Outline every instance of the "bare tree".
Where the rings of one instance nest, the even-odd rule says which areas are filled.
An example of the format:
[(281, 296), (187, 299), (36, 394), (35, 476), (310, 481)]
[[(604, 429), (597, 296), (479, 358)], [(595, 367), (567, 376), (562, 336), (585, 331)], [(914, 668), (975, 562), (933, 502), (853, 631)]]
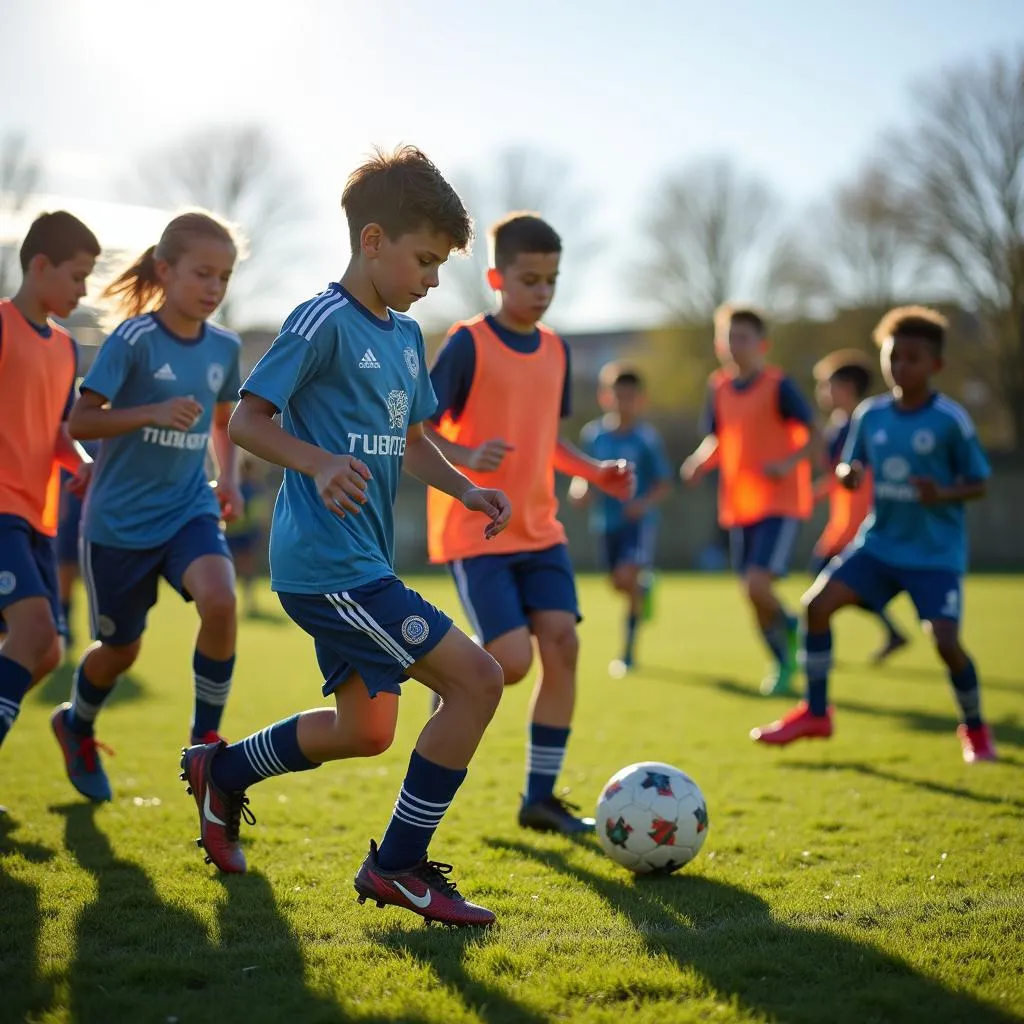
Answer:
[(558, 156), (525, 146), (513, 146), (497, 152), (489, 170), (457, 176), (459, 190), (476, 223), (477, 239), (468, 259), (453, 259), (444, 272), (446, 288), (440, 290), (449, 296), (438, 311), (438, 317), (464, 316), (476, 313), (493, 305), (494, 296), (485, 279), (490, 257), (488, 232), (491, 225), (506, 213), (522, 210), (536, 212), (549, 221), (562, 237), (566, 258), (560, 271), (558, 305), (563, 306), (571, 297), (574, 283), (582, 278), (584, 269), (597, 248), (595, 240), (586, 228), (590, 206), (589, 199), (575, 183), (569, 163)]
[(877, 161), (867, 165), (852, 179), (837, 189), (827, 210), (821, 212), (819, 223), (823, 224), (822, 239), (824, 244), (823, 263), (827, 267), (831, 293), (835, 300), (848, 307), (860, 306), (876, 309), (891, 307), (912, 285), (911, 274), (920, 262), (913, 238), (904, 191), (886, 165)]
[[(22, 212), (31, 196), (37, 191), (42, 178), (43, 167), (40, 161), (31, 151), (26, 134), (19, 132), (11, 132), (0, 138), (0, 222), (13, 223), (16, 216)], [(16, 286), (19, 275), (17, 268), (17, 247), (14, 239), (0, 237), (0, 295), (10, 294)]]
[(989, 330), (991, 350), (985, 353), (989, 381), (1011, 412), (1018, 443), (1024, 442), (1024, 50), (1009, 56), (994, 55), (985, 62), (949, 70), (917, 90), (917, 123), (892, 141), (892, 159), (905, 178), (907, 209), (915, 239), (938, 269), (951, 277), (957, 297), (981, 314)]
[(137, 185), (143, 199), (161, 206), (200, 205), (240, 227), (247, 241), (248, 257), (238, 266), (228, 298), (221, 309), (221, 318), (233, 327), (243, 314), (238, 313), (255, 294), (288, 268), (295, 227), (305, 217), (298, 184), (287, 169), (272, 139), (261, 127), (250, 125), (231, 127), (212, 127), (191, 134), (143, 158), (137, 170)]
[(765, 249), (764, 235), (778, 210), (778, 202), (771, 188), (759, 180), (743, 174), (728, 158), (697, 160), (666, 179), (654, 194), (644, 228), (643, 254), (633, 270), (638, 292), (678, 322), (702, 322), (709, 319), (716, 306), (743, 291), (751, 295), (759, 274), (756, 268)]

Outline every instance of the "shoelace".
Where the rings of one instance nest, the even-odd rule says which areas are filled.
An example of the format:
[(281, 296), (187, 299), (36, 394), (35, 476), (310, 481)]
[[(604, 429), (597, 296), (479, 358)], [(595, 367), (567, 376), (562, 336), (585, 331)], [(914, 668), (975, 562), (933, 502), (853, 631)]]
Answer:
[(243, 819), (251, 826), (256, 824), (256, 819), (249, 806), (249, 798), (243, 794), (229, 794), (228, 799), (228, 821), (226, 829), (227, 839), (231, 842), (235, 842), (239, 839), (240, 824)]
[(434, 888), (438, 889), (447, 896), (462, 899), (461, 895), (457, 890), (457, 884), (447, 877), (453, 870), (452, 865), (441, 862), (426, 861), (416, 873), (425, 883)]
[(80, 740), (76, 753), (76, 757), (81, 759), (87, 772), (92, 773), (96, 772), (98, 768), (98, 750), (112, 756), (117, 756), (112, 748), (93, 737), (84, 737)]

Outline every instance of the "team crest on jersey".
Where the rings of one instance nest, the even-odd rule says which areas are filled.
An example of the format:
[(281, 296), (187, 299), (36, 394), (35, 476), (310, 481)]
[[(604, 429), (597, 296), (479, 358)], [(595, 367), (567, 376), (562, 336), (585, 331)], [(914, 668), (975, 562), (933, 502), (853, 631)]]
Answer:
[(13, 592), (17, 584), (17, 580), (15, 574), (10, 571), (2, 571), (0, 574), (0, 595), (6, 596)]
[(901, 456), (896, 455), (886, 458), (883, 462), (881, 467), (883, 477), (888, 480), (895, 481), (902, 481), (907, 479), (910, 473), (910, 466), (907, 460)]
[(403, 351), (403, 357), (408, 371), (414, 379), (418, 376), (419, 370), (419, 358), (415, 349), (411, 347), (405, 347)]
[(421, 644), (426, 640), (429, 635), (429, 627), (427, 622), (422, 616), (416, 615), (411, 615), (404, 620), (401, 627), (401, 633), (403, 638), (407, 643), (417, 645)]
[(911, 444), (913, 449), (917, 454), (926, 455), (932, 452), (935, 447), (935, 437), (932, 431), (927, 429), (919, 429), (912, 435)]
[(404, 427), (409, 410), (409, 401), (407, 393), (402, 390), (391, 390), (387, 396), (386, 403), (389, 419), (389, 425), (391, 429), (399, 429)]
[(207, 380), (210, 390), (215, 393), (219, 393), (223, 385), (225, 378), (225, 369), (220, 363), (213, 363), (209, 365), (207, 372)]

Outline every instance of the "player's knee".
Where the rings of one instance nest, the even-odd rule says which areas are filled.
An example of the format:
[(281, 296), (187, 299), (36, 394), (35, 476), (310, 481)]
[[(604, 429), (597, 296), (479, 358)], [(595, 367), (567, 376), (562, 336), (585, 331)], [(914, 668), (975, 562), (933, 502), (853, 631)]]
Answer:
[(765, 570), (749, 570), (744, 579), (744, 590), (751, 603), (758, 607), (764, 606), (773, 602), (772, 585), (772, 578)]
[(479, 696), (481, 706), (490, 718), (497, 708), (501, 700), (506, 680), (502, 666), (485, 651), (481, 651), (482, 657), (477, 672), (478, 681), (476, 691)]
[(16, 623), (11, 625), (6, 644), (10, 644), (11, 648), (23, 652), (25, 659), (40, 670), (55, 646), (59, 644), (59, 636), (51, 617), (47, 613), (28, 617), (21, 617)]
[(499, 645), (488, 653), (491, 658), (499, 668), (503, 681), (503, 685), (513, 685), (524, 679), (530, 671), (533, 655), (531, 644), (528, 638), (522, 643)]
[(832, 611), (830, 602), (825, 592), (817, 592), (805, 600), (806, 620), (807, 630), (812, 633), (823, 632), (828, 626)]
[(950, 668), (959, 669), (966, 661), (966, 655), (960, 643), (959, 632), (955, 623), (944, 620), (932, 623), (931, 631), (936, 650), (940, 657)]
[(395, 729), (393, 723), (371, 723), (361, 732), (356, 742), (357, 756), (372, 757), (379, 755), (387, 751), (393, 743)]
[(234, 628), (236, 614), (236, 596), (232, 587), (217, 587), (197, 602), (198, 612), (203, 623), (209, 627), (227, 630)]
[(37, 663), (33, 678), (34, 683), (41, 680), (56, 670), (63, 658), (63, 642), (60, 636), (55, 632), (50, 647)]
[(538, 636), (538, 643), (543, 661), (553, 659), (566, 668), (574, 668), (578, 660), (579, 644), (575, 623), (568, 622), (563, 625), (548, 630), (542, 636)]
[(126, 644), (120, 645), (101, 644), (99, 650), (108, 670), (120, 675), (130, 669), (137, 659), (141, 650), (141, 638)]

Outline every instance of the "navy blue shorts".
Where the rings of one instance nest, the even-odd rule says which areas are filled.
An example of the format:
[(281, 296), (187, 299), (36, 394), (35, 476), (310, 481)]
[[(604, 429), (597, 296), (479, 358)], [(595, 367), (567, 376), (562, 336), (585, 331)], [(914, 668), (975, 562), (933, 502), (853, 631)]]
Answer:
[(45, 597), (49, 603), (56, 628), (63, 636), (66, 632), (59, 596), (56, 548), (54, 539), (37, 531), (22, 517), (10, 514), (0, 514), (0, 620), (5, 607), (30, 597)]
[(478, 556), (449, 563), (462, 605), (479, 640), (485, 644), (515, 629), (528, 625), (528, 613), (539, 611), (568, 611), (580, 620), (575, 581), (567, 545), (560, 544), (539, 551)]
[(400, 684), (409, 677), (409, 668), (436, 647), (452, 626), (452, 619), (392, 575), (368, 584), (337, 593), (314, 595), (279, 592), (278, 597), (288, 616), (313, 638), (318, 663), (324, 679), (323, 694), (329, 696), (355, 672), (361, 677), (371, 697), (383, 692), (400, 694)]
[(230, 556), (218, 519), (210, 515), (203, 515), (189, 521), (164, 544), (152, 548), (128, 549), (91, 542), (83, 537), (81, 543), (81, 568), (89, 601), (91, 630), (94, 638), (116, 646), (130, 644), (144, 633), (149, 609), (156, 605), (160, 578), (164, 578), (187, 601), (193, 600), (183, 585), (183, 576), (193, 562), (206, 555)]
[(251, 553), (256, 546), (259, 535), (256, 531), (241, 533), (227, 534), (226, 539), (228, 547), (232, 555), (244, 554)]
[(76, 496), (66, 492), (63, 496), (62, 515), (59, 522), (56, 542), (57, 546), (57, 556), (59, 564), (78, 564), (79, 558), (79, 534), (82, 506), (82, 501)]
[(602, 552), (605, 567), (611, 572), (621, 565), (633, 565), (648, 569), (653, 565), (656, 541), (656, 524), (652, 522), (636, 521), (626, 523), (602, 534)]
[(734, 570), (742, 576), (751, 568), (758, 568), (767, 571), (776, 577), (785, 576), (788, 571), (793, 547), (799, 531), (801, 520), (795, 518), (774, 516), (749, 525), (730, 529), (730, 551)]
[(898, 567), (884, 562), (860, 548), (847, 548), (842, 557), (831, 562), (824, 575), (827, 580), (836, 580), (854, 591), (866, 606), (879, 611), (899, 593), (906, 592), (914, 605), (920, 620), (929, 621), (940, 619), (959, 621), (962, 614), (962, 576), (950, 570)]

